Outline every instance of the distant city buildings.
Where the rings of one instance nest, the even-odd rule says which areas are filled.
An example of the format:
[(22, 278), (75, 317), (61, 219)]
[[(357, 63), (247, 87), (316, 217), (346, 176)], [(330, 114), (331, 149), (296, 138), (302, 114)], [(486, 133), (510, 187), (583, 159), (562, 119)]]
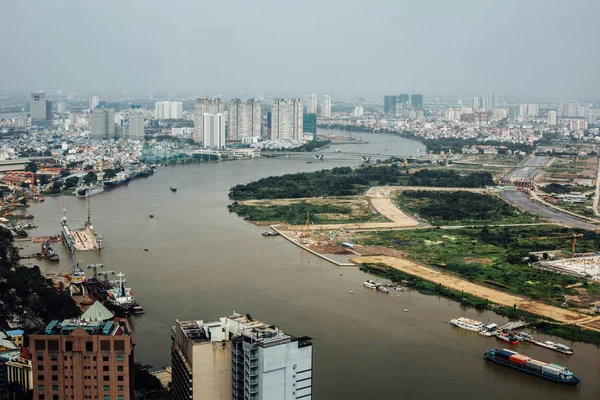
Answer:
[(361, 105), (355, 105), (353, 113), (354, 118), (355, 117), (362, 117), (364, 114), (364, 107)]
[(229, 102), (228, 111), (228, 140), (232, 140), (236, 141), (244, 138), (261, 137), (261, 117), (262, 119), (261, 103), (255, 99), (249, 99), (244, 101), (240, 99), (233, 99)]
[(32, 120), (32, 125), (34, 126), (50, 128), (53, 122), (52, 105), (51, 101), (46, 100), (45, 93), (44, 91), (35, 91), (31, 93), (30, 111)]
[(187, 400), (191, 399), (214, 400), (230, 399), (235, 400), (272, 400), (297, 399), (310, 400), (312, 396), (312, 339), (308, 337), (292, 337), (274, 326), (253, 319), (248, 315), (233, 314), (208, 323), (202, 320), (186, 321), (177, 321), (172, 328), (172, 395), (175, 400)]
[(135, 342), (127, 319), (114, 319), (113, 314), (97, 301), (78, 319), (51, 322), (39, 333), (30, 336), (33, 370), (33, 399), (95, 399), (134, 400), (133, 370), (134, 366), (134, 350)]
[(100, 101), (98, 96), (93, 96), (90, 98), (89, 105), (89, 109), (92, 110), (96, 108), (99, 105)]
[(317, 114), (317, 97), (316, 95), (312, 95), (308, 97), (307, 102), (307, 114)]
[(66, 106), (66, 102), (58, 102), (57, 105), (57, 113), (61, 114), (66, 113), (67, 109)]
[(144, 110), (139, 106), (132, 106), (129, 111), (129, 117), (128, 132), (126, 133), (126, 137), (133, 140), (144, 140)]
[(155, 102), (155, 118), (160, 120), (167, 119), (181, 119), (182, 117), (183, 103), (176, 101), (161, 101), (159, 102)]
[(115, 136), (115, 110), (111, 108), (112, 109), (101, 108), (97, 108), (92, 111), (91, 117), (91, 123), (90, 134), (92, 138), (103, 139), (111, 138)]
[(384, 113), (389, 116), (395, 116), (396, 114), (396, 106), (398, 103), (398, 96), (394, 95), (388, 95), (384, 96)]
[(582, 104), (571, 102), (560, 102), (557, 111), (557, 115), (560, 119), (561, 117), (568, 118), (582, 118), (586, 117), (586, 107)]
[(483, 108), (488, 111), (490, 111), (494, 110), (497, 106), (497, 94), (495, 93), (491, 93), (487, 92), (485, 97), (485, 101), (483, 105)]
[(321, 116), (327, 118), (331, 117), (331, 99), (329, 95), (325, 95), (322, 97)]
[(557, 124), (557, 112), (552, 110), (548, 112), (548, 126), (556, 126)]
[(416, 110), (419, 110), (423, 108), (423, 95), (417, 94), (413, 95), (405, 94), (398, 95), (390, 95), (384, 96), (384, 113), (387, 115), (392, 117), (405, 116), (405, 115), (411, 107)]
[(221, 113), (214, 114), (204, 113), (202, 118), (203, 124), (203, 130), (202, 128), (203, 135), (202, 142), (204, 148), (215, 148), (220, 149), (225, 147), (225, 122), (224, 115)]
[(315, 140), (317, 139), (317, 114), (304, 114), (303, 117), (303, 130), (305, 134), (307, 133), (311, 133), (312, 135), (312, 139)]
[(204, 114), (223, 114), (223, 103), (221, 99), (217, 98), (198, 98), (195, 105), (194, 112), (194, 129), (193, 140), (197, 143), (201, 143), (204, 137)]
[(416, 110), (420, 110), (423, 109), (423, 95), (421, 94), (414, 94), (412, 95), (411, 96), (411, 104), (412, 108)]
[(300, 99), (286, 99), (278, 98), (273, 100), (271, 111), (271, 132), (270, 139), (275, 140), (282, 140), (282, 139), (299, 141), (303, 136), (303, 107)]

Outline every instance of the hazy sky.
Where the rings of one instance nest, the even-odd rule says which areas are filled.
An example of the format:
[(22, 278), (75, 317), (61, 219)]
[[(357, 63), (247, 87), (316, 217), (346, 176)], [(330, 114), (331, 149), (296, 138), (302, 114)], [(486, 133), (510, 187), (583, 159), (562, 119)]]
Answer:
[(599, 0), (212, 0), (2, 0), (0, 6), (3, 16), (0, 26), (0, 90), (28, 91), (35, 89), (75, 91), (105, 91), (122, 90), (146, 92), (181, 91), (196, 93), (272, 93), (295, 92), (377, 94), (404, 92), (446, 95), (465, 95), (494, 91), (500, 94), (558, 98), (600, 98)]

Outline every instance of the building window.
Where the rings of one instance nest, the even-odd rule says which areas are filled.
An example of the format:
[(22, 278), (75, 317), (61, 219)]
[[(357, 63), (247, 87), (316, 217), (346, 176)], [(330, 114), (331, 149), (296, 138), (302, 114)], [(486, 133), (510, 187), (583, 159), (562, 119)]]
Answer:
[(53, 381), (57, 381), (58, 379), (58, 375), (52, 375), (52, 379)]
[(100, 350), (103, 351), (109, 351), (111, 350), (110, 341), (108, 340), (100, 340)]
[(51, 352), (58, 352), (59, 350), (59, 341), (57, 340), (48, 340), (48, 350)]
[(52, 365), (51, 368), (52, 371), (58, 371), (58, 366), (56, 365)]
[(109, 357), (107, 356), (103, 356), (103, 362), (108, 362), (109, 361)]
[(44, 379), (44, 375), (38, 375), (38, 379), (39, 381), (43, 381)]
[(119, 351), (124, 351), (125, 349), (125, 341), (123, 340), (115, 340), (114, 343), (114, 350)]
[(38, 385), (38, 390), (41, 391), (45, 390), (45, 389), (44, 385)]
[(117, 371), (118, 371), (122, 372), (123, 370), (123, 366), (117, 366)]
[(118, 395), (118, 400), (125, 400), (125, 396), (123, 395)]
[(52, 398), (54, 399), (52, 400), (60, 400), (59, 396), (58, 394), (54, 394)]
[(117, 362), (123, 362), (123, 356), (117, 356), (116, 358)]
[(43, 400), (45, 399), (45, 395), (44, 394), (40, 394), (38, 398), (38, 400)]
[(110, 400), (110, 396), (108, 395), (104, 395), (104, 400)]
[(108, 381), (110, 380), (110, 376), (108, 375), (104, 375), (103, 378), (104, 381)]
[(110, 386), (108, 385), (104, 385), (103, 387), (104, 391), (108, 391), (110, 390)]
[(43, 340), (35, 340), (35, 350), (45, 350), (46, 346), (46, 341), (42, 339)]
[(91, 352), (93, 351), (93, 342), (89, 341), (87, 342), (86, 343), (86, 351)]
[(119, 381), (124, 381), (124, 380), (123, 376), (118, 376), (117, 379)]
[(42, 365), (38, 365), (37, 368), (38, 371), (42, 371), (44, 370), (44, 366)]
[(58, 385), (52, 385), (52, 390), (54, 391), (58, 391)]
[(109, 371), (109, 366), (103, 366), (103, 371)]
[(73, 342), (71, 341), (65, 341), (65, 351), (69, 352), (73, 351)]
[(43, 361), (43, 356), (42, 354), (38, 354), (37, 357), (37, 361)]
[(118, 387), (118, 391), (124, 391), (124, 386), (120, 385)]

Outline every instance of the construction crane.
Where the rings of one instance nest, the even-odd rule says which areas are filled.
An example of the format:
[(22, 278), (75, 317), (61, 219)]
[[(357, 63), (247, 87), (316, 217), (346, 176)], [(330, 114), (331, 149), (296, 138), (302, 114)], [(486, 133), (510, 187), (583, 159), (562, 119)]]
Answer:
[(572, 244), (571, 258), (575, 258), (575, 251), (576, 247), (577, 239), (582, 237), (584, 235), (580, 234), (577, 234), (573, 232), (571, 235), (565, 236), (542, 237), (530, 237), (526, 239), (531, 240), (542, 240), (563, 239), (571, 239), (571, 246)]
[(301, 237), (304, 238), (309, 237), (309, 231), (310, 215), (310, 211), (307, 212), (307, 217), (306, 222), (302, 227)]

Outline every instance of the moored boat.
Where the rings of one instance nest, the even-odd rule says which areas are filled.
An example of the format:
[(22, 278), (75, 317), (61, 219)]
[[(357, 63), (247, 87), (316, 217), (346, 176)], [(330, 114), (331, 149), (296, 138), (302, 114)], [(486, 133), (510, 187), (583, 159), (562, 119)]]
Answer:
[(506, 333), (499, 333), (495, 335), (497, 339), (503, 341), (512, 345), (517, 345), (519, 342), (518, 338), (514, 335)]
[(472, 331), (478, 332), (485, 326), (482, 322), (463, 317), (458, 317), (460, 318), (452, 319), (450, 320), (451, 324), (460, 328)]
[(376, 289), (377, 287), (377, 285), (373, 282), (369, 280), (364, 282), (363, 281), (363, 286), (364, 286), (370, 289)]
[(177, 187), (173, 185), (172, 186), (171, 184), (170, 189), (172, 192), (176, 192), (177, 191)]
[(556, 364), (548, 363), (534, 359), (516, 352), (505, 349), (489, 349), (484, 354), (484, 358), (488, 361), (516, 369), (520, 371), (546, 379), (555, 382), (573, 385), (580, 385), (581, 379), (576, 376), (565, 367)]
[(542, 342), (534, 340), (529, 340), (530, 342), (539, 346), (547, 348), (565, 354), (570, 355), (574, 354), (573, 350), (569, 347), (565, 345), (562, 344), (549, 341)]
[(78, 187), (75, 191), (75, 196), (81, 198), (89, 197), (90, 196), (101, 193), (104, 191), (104, 186), (101, 180), (96, 185), (88, 186), (82, 186)]

